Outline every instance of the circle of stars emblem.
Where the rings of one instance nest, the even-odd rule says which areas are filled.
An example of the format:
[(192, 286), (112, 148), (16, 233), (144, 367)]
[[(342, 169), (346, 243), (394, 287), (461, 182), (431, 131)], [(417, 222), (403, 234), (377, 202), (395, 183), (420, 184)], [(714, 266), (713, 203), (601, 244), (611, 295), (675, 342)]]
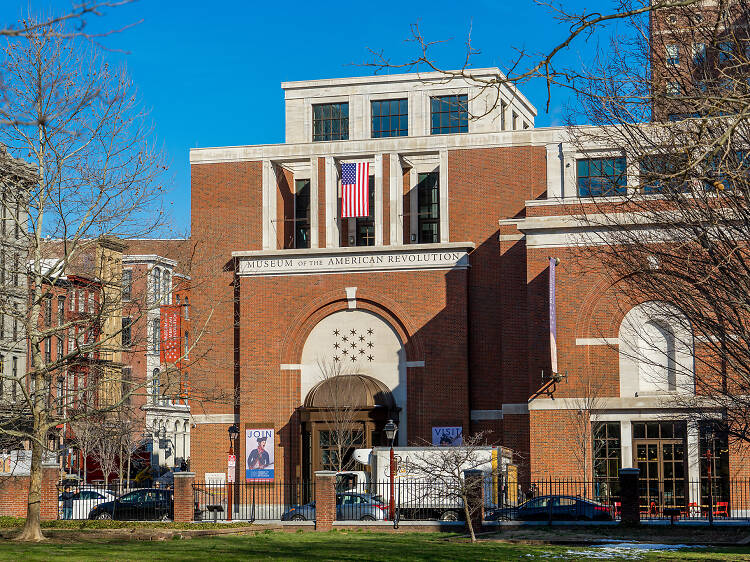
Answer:
[(356, 362), (360, 357), (370, 362), (374, 361), (374, 344), (373, 342), (374, 330), (371, 328), (359, 332), (355, 329), (344, 330), (336, 329), (333, 330), (334, 341), (333, 346), (333, 359), (336, 363), (348, 359), (352, 362)]

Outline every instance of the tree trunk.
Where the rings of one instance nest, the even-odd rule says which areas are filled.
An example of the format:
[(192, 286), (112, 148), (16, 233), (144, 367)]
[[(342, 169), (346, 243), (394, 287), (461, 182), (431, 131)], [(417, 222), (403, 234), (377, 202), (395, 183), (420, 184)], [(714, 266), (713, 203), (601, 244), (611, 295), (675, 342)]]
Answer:
[(46, 539), (42, 533), (40, 524), (41, 506), (42, 470), (42, 446), (36, 441), (32, 441), (32, 453), (28, 501), (27, 514), (26, 520), (22, 531), (16, 540), (23, 541), (38, 542)]
[(123, 491), (123, 448), (121, 444), (119, 454), (119, 477), (118, 490), (118, 494), (121, 495)]
[(126, 486), (126, 490), (130, 490), (130, 484), (131, 462), (131, 454), (130, 449), (128, 449), (127, 466), (126, 482), (127, 482)]
[(471, 540), (472, 544), (476, 542), (476, 537), (471, 516), (471, 509), (469, 503), (469, 494), (462, 495), (462, 497), (466, 522)]
[(84, 485), (87, 484), (87, 454), (83, 452), (83, 481)]

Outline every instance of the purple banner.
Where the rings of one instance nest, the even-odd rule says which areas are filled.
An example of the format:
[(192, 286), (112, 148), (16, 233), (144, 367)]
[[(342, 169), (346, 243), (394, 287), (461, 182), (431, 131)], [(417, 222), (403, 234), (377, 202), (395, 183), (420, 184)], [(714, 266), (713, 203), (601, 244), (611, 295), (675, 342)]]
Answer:
[(551, 375), (558, 372), (557, 348), (556, 339), (556, 300), (555, 296), (556, 290), (556, 283), (555, 279), (557, 258), (549, 257), (549, 313), (550, 341)]

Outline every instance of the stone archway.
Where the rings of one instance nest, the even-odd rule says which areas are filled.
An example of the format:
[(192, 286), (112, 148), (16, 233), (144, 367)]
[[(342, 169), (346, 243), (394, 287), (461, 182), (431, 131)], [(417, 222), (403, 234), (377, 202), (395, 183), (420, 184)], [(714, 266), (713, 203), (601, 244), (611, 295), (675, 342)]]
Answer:
[(407, 442), (407, 379), (406, 356), (404, 346), (396, 331), (384, 318), (368, 310), (356, 309), (336, 311), (322, 319), (310, 331), (302, 349), (300, 373), (300, 396), (305, 398), (315, 385), (334, 375), (358, 374), (366, 376), (380, 382), (389, 390), (400, 410), (396, 421), (399, 425), (398, 444), (404, 446)]

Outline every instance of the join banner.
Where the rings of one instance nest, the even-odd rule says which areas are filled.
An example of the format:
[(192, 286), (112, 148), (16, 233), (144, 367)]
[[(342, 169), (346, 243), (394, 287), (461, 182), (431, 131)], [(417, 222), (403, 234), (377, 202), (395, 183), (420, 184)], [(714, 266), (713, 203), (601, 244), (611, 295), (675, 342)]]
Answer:
[(246, 429), (246, 449), (247, 453), (246, 466), (246, 482), (274, 482), (274, 429)]

